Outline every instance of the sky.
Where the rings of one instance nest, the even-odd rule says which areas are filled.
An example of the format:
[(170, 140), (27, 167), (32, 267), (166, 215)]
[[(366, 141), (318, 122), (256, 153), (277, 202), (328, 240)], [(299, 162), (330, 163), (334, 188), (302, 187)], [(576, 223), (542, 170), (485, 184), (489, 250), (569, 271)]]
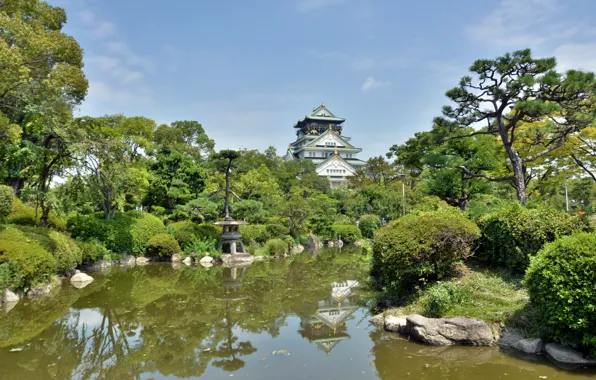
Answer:
[(288, 144), (295, 139), (294, 123), (323, 102), (337, 116), (346, 118), (343, 131), (362, 152), (362, 159), (385, 154), (391, 145), (403, 143), (416, 132), (430, 129), (433, 117), (440, 115), (441, 107), (447, 103), (444, 93), (455, 86), (476, 59), (497, 57), (519, 49), (531, 48), (535, 57), (557, 57), (561, 71), (572, 68), (596, 71), (596, 0), (450, 0), (169, 0), (49, 0), (50, 4), (65, 7), (68, 17), (64, 32), (75, 37), (84, 50), (85, 72), (90, 84), (88, 94), (77, 114), (96, 116), (119, 113), (152, 118), (159, 124), (182, 120), (198, 120), (216, 143), (216, 149), (264, 149), (274, 145), (280, 154), (285, 154)]

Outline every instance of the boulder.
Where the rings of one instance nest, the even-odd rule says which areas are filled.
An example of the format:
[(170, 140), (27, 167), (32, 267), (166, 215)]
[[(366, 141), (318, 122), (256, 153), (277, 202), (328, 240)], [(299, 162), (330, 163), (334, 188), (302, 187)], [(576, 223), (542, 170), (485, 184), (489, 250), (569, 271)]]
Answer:
[(534, 339), (522, 339), (513, 344), (512, 347), (522, 352), (529, 354), (537, 354), (543, 351), (544, 346), (544, 342), (539, 337)]
[(385, 318), (383, 313), (381, 313), (371, 317), (370, 322), (372, 324), (378, 326), (384, 326), (384, 322)]
[(213, 267), (213, 263), (209, 262), (200, 262), (200, 265), (205, 268), (208, 268)]
[(596, 365), (596, 360), (585, 359), (582, 353), (570, 347), (566, 346), (556, 343), (547, 343), (544, 349), (549, 356), (557, 362), (567, 364), (590, 365)]
[(384, 320), (384, 329), (391, 332), (395, 332), (403, 334), (407, 333), (407, 317), (403, 316), (386, 316)]
[(202, 257), (199, 261), (199, 263), (203, 264), (204, 263), (212, 263), (214, 259), (212, 257), (208, 256), (206, 256)]
[(136, 264), (139, 265), (145, 265), (149, 263), (150, 262), (150, 258), (144, 257), (145, 256), (140, 256), (136, 258)]
[(334, 242), (335, 246), (340, 247), (340, 248), (343, 247), (344, 243), (342, 240), (337, 240)]
[(171, 262), (175, 263), (179, 263), (181, 260), (181, 256), (178, 254), (173, 254), (171, 257)]
[(237, 253), (235, 254), (222, 254), (221, 258), (224, 264), (228, 264), (229, 265), (245, 263), (248, 264), (252, 263), (255, 259), (255, 257), (250, 254), (246, 253)]
[(411, 315), (406, 318), (406, 326), (404, 329), (404, 333), (423, 343), (435, 346), (454, 345), (463, 345), (486, 346), (493, 345), (495, 341), (491, 327), (485, 322), (479, 320), (467, 318), (427, 318), (420, 315)]
[(182, 259), (182, 263), (183, 263), (188, 266), (192, 264), (192, 260), (190, 256), (189, 258), (188, 255), (183, 261)]
[(172, 268), (175, 270), (177, 270), (181, 268), (181, 264), (178, 262), (172, 262)]
[(94, 264), (94, 267), (100, 270), (104, 270), (111, 267), (113, 264), (112, 262), (107, 260), (101, 259)]
[(136, 264), (136, 259), (134, 256), (125, 254), (120, 261), (121, 264), (124, 265), (131, 266)]
[(85, 287), (95, 280), (94, 279), (94, 278), (84, 273), (78, 273), (73, 276), (70, 279), (71, 284), (76, 288), (80, 289)]
[(49, 282), (49, 284), (42, 285), (31, 289), (27, 291), (27, 296), (35, 296), (46, 295), (50, 293), (53, 288), (53, 284)]
[(307, 244), (307, 248), (311, 250), (315, 250), (315, 249), (319, 248), (319, 242), (316, 236), (311, 232), (309, 235)]
[(3, 295), (0, 299), (0, 303), (15, 303), (19, 301), (20, 297), (9, 289), (7, 287), (4, 291)]
[(299, 245), (294, 245), (291, 249), (291, 254), (298, 254), (303, 252), (305, 248), (302, 245), (298, 244)]
[(502, 347), (512, 347), (519, 341), (523, 339), (523, 337), (519, 330), (515, 329), (516, 328), (506, 327), (501, 333), (499, 341), (499, 345)]
[(327, 244), (328, 247), (334, 247), (334, 242), (332, 241), (328, 241)]

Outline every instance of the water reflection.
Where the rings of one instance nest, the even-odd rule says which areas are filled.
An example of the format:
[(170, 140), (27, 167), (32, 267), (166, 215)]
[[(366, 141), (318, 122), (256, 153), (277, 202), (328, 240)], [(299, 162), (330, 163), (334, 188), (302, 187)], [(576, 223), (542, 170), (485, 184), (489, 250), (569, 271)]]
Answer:
[(330, 297), (319, 301), (318, 308), (315, 313), (306, 318), (301, 318), (299, 334), (313, 343), (321, 350), (329, 355), (335, 346), (343, 340), (351, 338), (347, 331), (346, 322), (359, 307), (355, 304), (356, 296), (354, 292), (360, 285), (358, 281), (351, 280), (341, 283), (333, 283), (332, 286)]

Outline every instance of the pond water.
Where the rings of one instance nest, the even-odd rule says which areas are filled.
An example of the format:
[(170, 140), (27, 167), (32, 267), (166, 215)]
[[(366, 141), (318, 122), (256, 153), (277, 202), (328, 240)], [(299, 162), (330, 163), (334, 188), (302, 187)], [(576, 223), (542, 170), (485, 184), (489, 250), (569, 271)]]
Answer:
[(94, 272), (95, 281), (84, 289), (76, 289), (67, 283), (54, 295), (43, 298), (23, 300), (7, 313), (0, 311), (0, 379), (166, 379), (189, 378), (219, 379), (240, 378), (265, 379), (542, 379), (587, 379), (596, 377), (596, 372), (560, 370), (539, 358), (532, 362), (519, 359), (494, 348), (453, 347), (433, 348), (410, 342), (394, 334), (381, 331), (370, 325), (367, 305), (373, 296), (365, 290), (366, 270), (358, 254), (324, 251), (315, 257), (304, 254), (287, 259), (256, 262), (247, 268), (201, 267), (174, 267), (164, 263), (131, 268), (117, 267), (102, 273)]

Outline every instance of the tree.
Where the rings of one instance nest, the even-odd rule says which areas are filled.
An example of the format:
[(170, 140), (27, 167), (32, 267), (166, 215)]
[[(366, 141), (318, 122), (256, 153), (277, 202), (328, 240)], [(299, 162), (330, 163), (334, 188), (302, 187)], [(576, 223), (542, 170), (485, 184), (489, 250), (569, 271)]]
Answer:
[(230, 188), (230, 177), (231, 171), (235, 166), (235, 162), (240, 156), (239, 152), (234, 150), (222, 150), (212, 156), (218, 170), (225, 173), (225, 204), (224, 202), (225, 219), (231, 219), (229, 211), (229, 195), (231, 191)]
[(213, 149), (215, 144), (213, 140), (208, 137), (201, 124), (196, 121), (176, 121), (168, 125), (164, 124), (159, 126), (155, 132), (154, 137), (155, 144), (159, 147), (167, 147), (192, 156), (196, 161), (206, 158), (213, 153)]
[(591, 177), (593, 181), (596, 182), (596, 126), (592, 126), (582, 130), (581, 132), (569, 140), (569, 155), (577, 165), (582, 170)]
[[(555, 71), (556, 58), (532, 59), (530, 49), (513, 52), (492, 60), (486, 59), (477, 60), (470, 68), (472, 76), (464, 76), (458, 86), (445, 93), (456, 105), (443, 107), (443, 117), (435, 118), (435, 124), (447, 134), (459, 139), (483, 134), (497, 136), (503, 145), (510, 162), (512, 174), (499, 177), (492, 177), (482, 173), (467, 172), (469, 176), (485, 178), (492, 181), (511, 181), (516, 190), (518, 200), (524, 205), (527, 200), (526, 189), (527, 185), (526, 170), (527, 164), (549, 154), (563, 145), (567, 139), (587, 126), (593, 120), (593, 108), (590, 101), (594, 87), (594, 74), (572, 70), (563, 75)], [(539, 139), (529, 142), (535, 153), (523, 157), (514, 145), (517, 131), (523, 124), (547, 120)], [(485, 123), (485, 128), (466, 134), (461, 133), (461, 129)]]

